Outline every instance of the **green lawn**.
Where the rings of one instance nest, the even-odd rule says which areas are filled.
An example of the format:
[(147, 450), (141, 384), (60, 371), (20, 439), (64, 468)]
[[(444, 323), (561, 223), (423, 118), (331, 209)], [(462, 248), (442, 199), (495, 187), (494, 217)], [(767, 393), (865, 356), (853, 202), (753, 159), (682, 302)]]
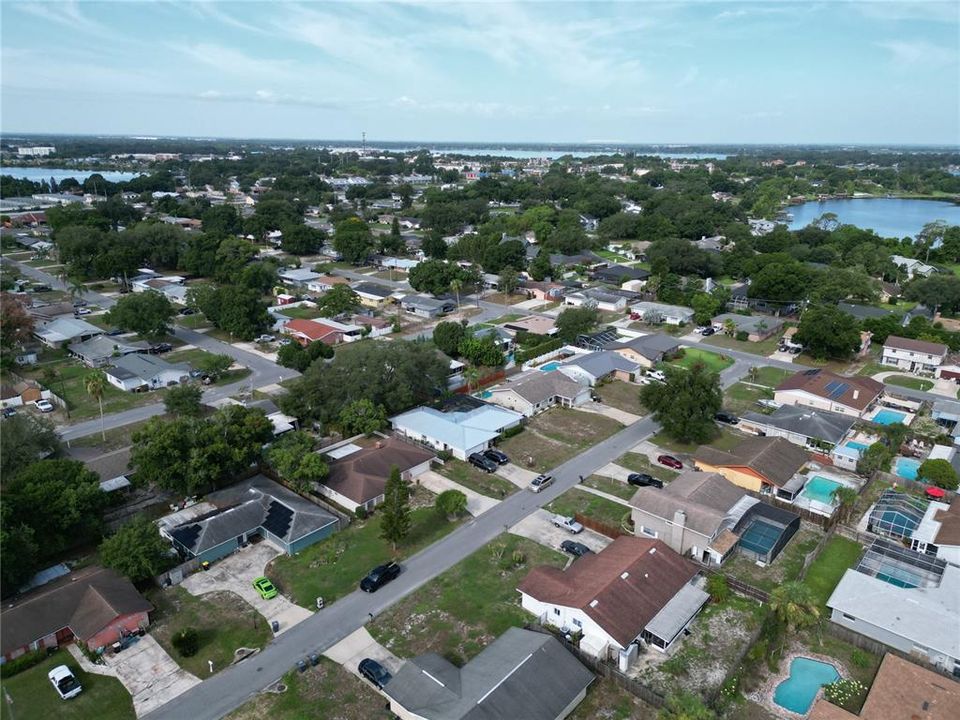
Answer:
[(319, 309), (315, 307), (305, 306), (298, 306), (280, 310), (279, 313), (290, 318), (297, 319), (315, 319), (321, 317), (321, 313)]
[(660, 465), (651, 463), (646, 456), (638, 453), (628, 452), (615, 461), (615, 463), (635, 472), (649, 474), (665, 482), (671, 482), (679, 473)]
[(196, 314), (185, 316), (177, 316), (176, 321), (177, 324), (183, 327), (194, 330), (211, 327), (211, 323), (207, 320), (205, 316), (200, 313), (194, 313)]
[(646, 410), (640, 401), (640, 388), (636, 385), (619, 380), (615, 380), (597, 385), (594, 390), (600, 396), (603, 403), (615, 408), (638, 415), (646, 414)]
[(394, 716), (386, 709), (384, 700), (372, 687), (329, 659), (321, 657), (318, 665), (309, 667), (303, 674), (293, 670), (283, 677), (282, 683), (288, 688), (282, 693), (261, 693), (227, 716), (227, 720), (304, 720), (315, 718), (335, 718), (339, 720), (387, 720)]
[(727, 356), (708, 351), (698, 348), (683, 348), (681, 357), (669, 361), (670, 365), (686, 368), (688, 369), (697, 363), (703, 363), (711, 372), (720, 372), (733, 364), (733, 360)]
[(864, 364), (864, 366), (858, 370), (857, 375), (862, 376), (872, 376), (879, 373), (891, 371), (892, 367), (882, 365), (876, 362), (871, 361)]
[[(674, 440), (661, 431), (651, 438), (651, 442), (656, 445), (663, 448), (674, 452), (690, 454), (694, 453), (702, 445), (695, 443), (681, 443)], [(721, 429), (717, 437), (711, 441), (703, 444), (721, 450), (729, 450), (736, 446), (743, 441), (744, 437), (733, 433), (725, 429)]]
[(843, 537), (835, 535), (826, 544), (818, 557), (811, 565), (804, 579), (805, 584), (809, 586), (819, 603), (824, 606), (846, 570), (852, 567), (858, 560), (863, 549), (858, 543)]
[(734, 338), (721, 333), (717, 333), (702, 340), (700, 345), (709, 345), (737, 350), (748, 353), (764, 356), (768, 356), (777, 350), (779, 344), (780, 334), (776, 334), (761, 342), (739, 341)]
[(754, 560), (738, 553), (724, 564), (723, 572), (744, 582), (769, 592), (782, 583), (797, 579), (800, 573), (805, 556), (814, 549), (822, 534), (817, 531), (802, 528), (794, 536), (772, 564), (765, 567), (758, 567)]
[(523, 432), (502, 442), (499, 447), (519, 466), (542, 472), (553, 469), (582, 451), (617, 432), (623, 427), (619, 422), (603, 416), (565, 408), (553, 408), (530, 420)]
[[(494, 319), (494, 322), (498, 325), (502, 325), (506, 323), (512, 322), (526, 316), (520, 313), (507, 313)], [(546, 338), (539, 336), (534, 336), (540, 342), (544, 342)]]
[(629, 515), (631, 509), (625, 505), (615, 502), (586, 491), (574, 487), (561, 495), (545, 507), (550, 512), (566, 516), (572, 516), (578, 513), (598, 521), (614, 527), (620, 527), (625, 516)]
[(774, 388), (786, 379), (795, 374), (793, 371), (767, 366), (759, 366), (754, 369), (753, 376), (749, 372), (746, 378), (749, 382)]
[(657, 720), (658, 716), (657, 710), (617, 684), (612, 679), (597, 677), (589, 687), (585, 698), (573, 711), (569, 716), (569, 720), (595, 720), (599, 718), (606, 720)]
[(406, 280), (409, 274), (401, 270), (394, 269), (394, 270), (381, 271), (373, 274), (373, 276), (379, 279), (398, 282)]
[[(355, 521), (346, 529), (302, 551), (297, 556), (280, 556), (269, 565), (267, 575), (284, 593), (305, 607), (314, 607), (316, 597), (323, 596), (328, 603), (355, 590), (361, 579), (374, 567), (391, 559), (394, 555), (389, 543), (380, 537), (380, 515), (376, 513), (365, 521)], [(433, 507), (422, 507), (411, 511), (412, 525), (408, 538), (398, 546), (396, 556), (401, 558), (410, 556), (454, 530), (459, 523), (448, 521), (439, 515)]]
[(472, 465), (455, 459), (451, 459), (438, 468), (438, 472), (457, 483), (488, 497), (501, 498), (508, 496), (517, 491), (518, 487), (509, 481), (494, 474), (480, 470)]
[[(93, 718), (104, 720), (133, 720), (135, 716), (131, 696), (118, 680), (109, 676), (89, 674), (80, 669), (73, 657), (67, 651), (63, 650), (55, 653), (43, 662), (8, 679), (3, 680), (3, 696), (0, 700), (0, 719), (8, 720), (86, 720)], [(79, 681), (83, 689), (80, 695), (68, 701), (64, 701), (59, 697), (46, 675), (52, 668), (63, 664), (67, 665)]]
[(598, 256), (616, 263), (630, 263), (631, 261), (626, 257), (607, 249), (601, 249), (595, 251)]
[[(51, 365), (37, 366), (25, 375), (42, 382), (43, 376), (43, 367), (52, 367), (58, 374), (57, 379), (52, 382), (49, 389), (64, 399), (68, 404), (71, 421), (80, 421), (99, 416), (98, 401), (88, 394), (84, 385), (85, 378), (94, 371), (76, 361), (68, 360)], [(121, 390), (106, 382), (102, 398), (103, 410), (105, 415), (152, 403), (158, 399), (158, 394), (149, 392), (135, 393)], [(57, 415), (62, 415), (58, 410)]]
[[(152, 615), (151, 634), (166, 651), (181, 667), (200, 678), (210, 676), (208, 661), (213, 661), (215, 673), (225, 669), (234, 660), (234, 651), (240, 647), (264, 648), (272, 637), (267, 620), (237, 595), (230, 592), (218, 592), (196, 597), (178, 586), (152, 592), (148, 597), (156, 609)], [(183, 657), (174, 647), (170, 638), (185, 628), (196, 628), (200, 637), (200, 650), (195, 656)]]
[(510, 534), (503, 534), (392, 607), (367, 627), (375, 639), (400, 657), (408, 657), (428, 652), (437, 652), (456, 664), (465, 663), (510, 627), (519, 626), (532, 618), (520, 606), (520, 596), (515, 588), (533, 567), (538, 565), (565, 566), (566, 557), (535, 542)]
[(739, 382), (727, 388), (724, 394), (723, 408), (741, 416), (744, 412), (772, 412), (756, 403), (761, 399), (773, 399), (774, 394), (772, 390), (745, 382)]
[(605, 476), (597, 475), (591, 475), (584, 480), (584, 485), (621, 498), (628, 500), (635, 494), (637, 487)]
[(935, 385), (931, 380), (903, 375), (894, 375), (886, 377), (883, 381), (884, 383), (922, 391), (928, 391)]

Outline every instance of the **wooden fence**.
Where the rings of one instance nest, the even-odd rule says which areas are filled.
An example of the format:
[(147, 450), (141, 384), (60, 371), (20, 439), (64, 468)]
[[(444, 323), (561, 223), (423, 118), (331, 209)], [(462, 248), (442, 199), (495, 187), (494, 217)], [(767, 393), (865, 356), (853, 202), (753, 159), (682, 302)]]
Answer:
[(631, 534), (619, 528), (607, 524), (585, 515), (575, 512), (574, 519), (586, 528), (593, 530), (608, 537), (615, 539), (618, 537)]
[(744, 582), (726, 573), (721, 569), (714, 566), (704, 564), (693, 558), (688, 558), (707, 575), (721, 575), (725, 580), (730, 590), (760, 602), (765, 603), (769, 600), (769, 593), (761, 589)]

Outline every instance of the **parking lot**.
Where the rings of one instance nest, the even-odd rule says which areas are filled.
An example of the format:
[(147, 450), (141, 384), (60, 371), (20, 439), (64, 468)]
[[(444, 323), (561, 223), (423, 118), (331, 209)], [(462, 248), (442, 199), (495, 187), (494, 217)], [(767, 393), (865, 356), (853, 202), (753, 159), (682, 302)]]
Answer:
[(271, 622), (278, 621), (280, 634), (312, 615), (311, 611), (296, 605), (281, 594), (268, 600), (262, 599), (252, 585), (253, 580), (264, 575), (265, 566), (274, 558), (282, 553), (267, 541), (261, 541), (212, 564), (209, 570), (195, 573), (182, 582), (182, 586), (190, 593), (197, 596), (216, 591), (229, 591), (238, 595)]
[(564, 540), (572, 539), (585, 545), (597, 553), (611, 543), (612, 539), (588, 529), (584, 529), (581, 533), (575, 535), (566, 530), (557, 527), (552, 524), (553, 514), (546, 510), (539, 509), (510, 528), (510, 532), (532, 540), (557, 551)]

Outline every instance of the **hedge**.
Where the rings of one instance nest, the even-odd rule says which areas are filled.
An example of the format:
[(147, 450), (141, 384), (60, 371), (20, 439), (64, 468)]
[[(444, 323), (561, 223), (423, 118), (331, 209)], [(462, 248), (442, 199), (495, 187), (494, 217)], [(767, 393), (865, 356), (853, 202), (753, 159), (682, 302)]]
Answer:
[(548, 341), (523, 351), (517, 353), (515, 357), (515, 364), (520, 365), (530, 360), (552, 351), (560, 349), (565, 344), (562, 340), (557, 338)]
[(7, 662), (0, 666), (0, 678), (9, 678), (34, 666), (46, 660), (49, 654), (47, 649), (39, 649), (28, 653)]

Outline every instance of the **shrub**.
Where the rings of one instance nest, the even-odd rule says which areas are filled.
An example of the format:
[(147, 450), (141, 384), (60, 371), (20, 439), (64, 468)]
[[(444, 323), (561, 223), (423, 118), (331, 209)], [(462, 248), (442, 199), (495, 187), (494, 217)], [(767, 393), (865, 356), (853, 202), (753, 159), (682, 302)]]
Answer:
[(363, 506), (359, 506), (355, 509), (354, 513), (357, 519), (364, 520), (368, 517), (368, 512)]
[(452, 459), (453, 456), (451, 451), (447, 450), (443, 450), (436, 453), (438, 459), (446, 462)]
[(741, 330), (736, 332), (735, 339), (739, 341), (747, 341), (750, 334), (746, 331)]
[(0, 678), (9, 678), (34, 666), (44, 661), (48, 656), (47, 649), (39, 649), (28, 653), (7, 662), (0, 666)]
[(851, 659), (854, 666), (861, 668), (866, 668), (870, 666), (873, 658), (871, 654), (859, 649), (854, 649), (851, 654)]
[(501, 435), (501, 439), (507, 439), (515, 436), (521, 433), (524, 429), (524, 425), (519, 425), (506, 429)]
[(513, 564), (518, 567), (522, 566), (526, 561), (526, 557), (524, 553), (519, 550), (515, 550), (512, 555)]
[(184, 657), (190, 657), (196, 654), (199, 649), (199, 633), (195, 628), (187, 627), (175, 634), (172, 639), (172, 644), (179, 654)]
[(866, 688), (863, 684), (856, 680), (851, 678), (845, 678), (824, 686), (824, 695), (829, 702), (848, 710), (855, 709), (859, 710), (860, 699)]
[(730, 596), (730, 590), (725, 576), (718, 574), (713, 574), (708, 577), (706, 585), (707, 592), (710, 594), (712, 600), (717, 603), (722, 603), (727, 601)]

